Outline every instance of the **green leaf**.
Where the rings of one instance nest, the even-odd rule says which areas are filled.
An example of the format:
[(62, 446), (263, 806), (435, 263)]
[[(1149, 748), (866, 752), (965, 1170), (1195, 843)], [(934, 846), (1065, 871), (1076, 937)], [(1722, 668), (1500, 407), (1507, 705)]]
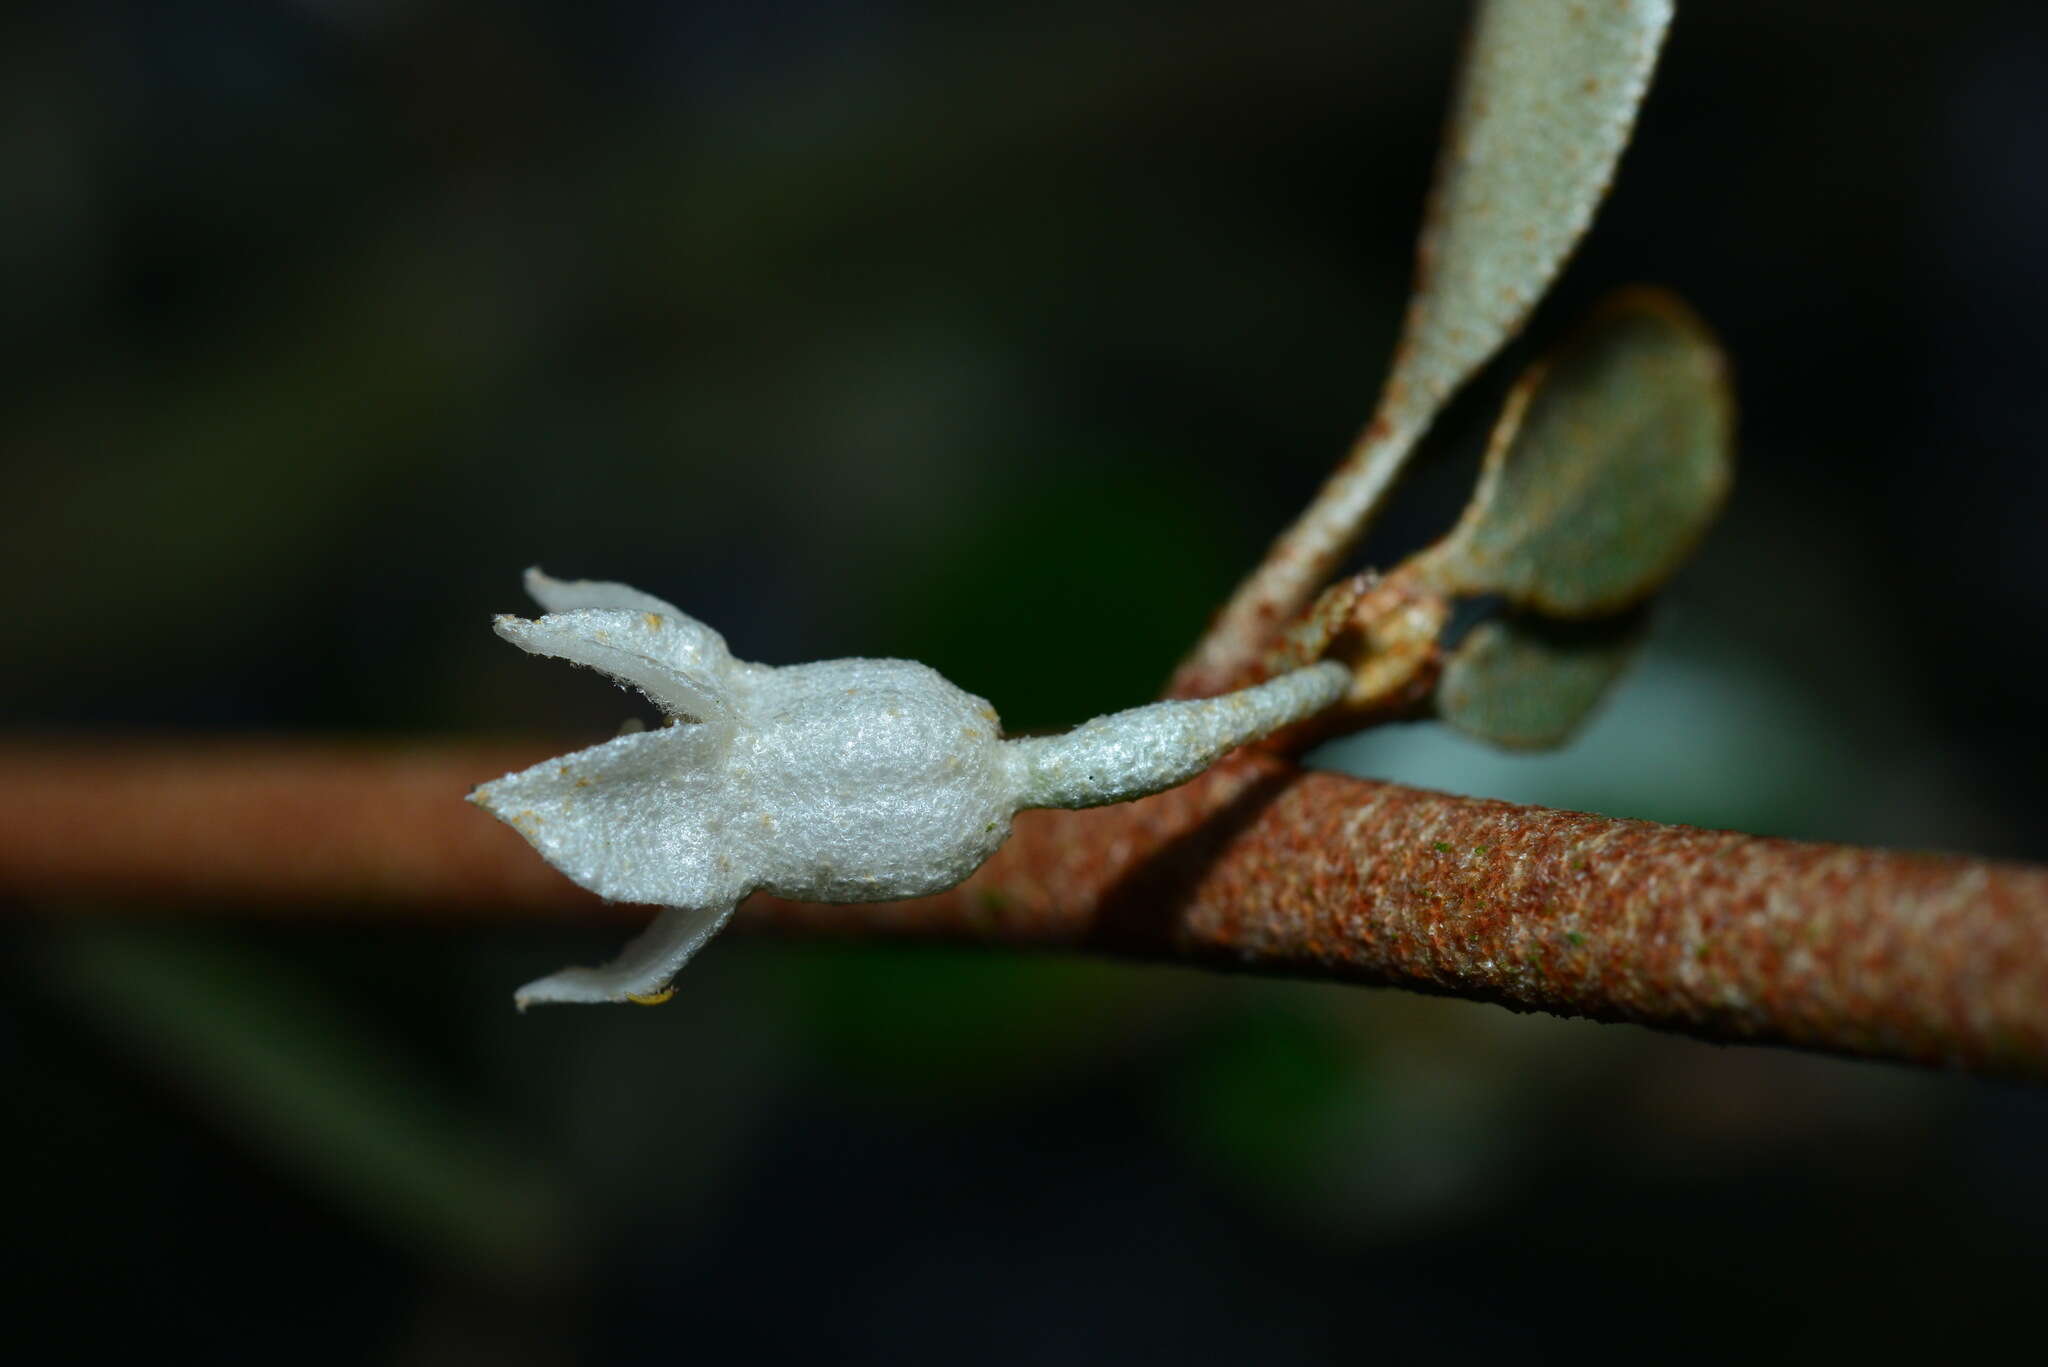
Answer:
[(1405, 321), (1374, 417), (1325, 487), (1233, 595), (1175, 679), (1174, 691), (1198, 694), (1228, 688), (1271, 642), (1273, 625), (1298, 613), (1362, 535), (1425, 431), (1452, 394), (1518, 330), (1588, 226), (1625, 147), (1672, 15), (1672, 0), (1603, 0), (1598, 5), (1545, 0), (1479, 0), (1417, 249), (1417, 267)]
[(1418, 252), (1418, 270), (1407, 322), (1382, 404), (1382, 416), (1393, 429), (1420, 429), (1478, 366), (1519, 328), (1589, 224), (1625, 146), (1672, 15), (1672, 0), (1623, 0), (1593, 5), (1484, 0), (1477, 8)]
[(1434, 695), (1439, 716), (1462, 731), (1499, 746), (1522, 749), (1550, 748), (1565, 743), (1631, 661), (1642, 636), (1640, 613), (1596, 624), (1559, 624), (1507, 618), (1482, 623), (1469, 632), (1447, 661)]
[(1732, 481), (1734, 412), (1725, 358), (1710, 333), (1675, 295), (1639, 287), (1613, 295), (1560, 351), (1527, 372), (1511, 395), (1496, 427), (1473, 499), (1452, 534), (1421, 557), (1424, 576), (1448, 592), (1466, 595), (1500, 594), (1517, 604), (1559, 617), (1595, 617), (1628, 607), (1653, 593), (1687, 557), (1717, 512)]

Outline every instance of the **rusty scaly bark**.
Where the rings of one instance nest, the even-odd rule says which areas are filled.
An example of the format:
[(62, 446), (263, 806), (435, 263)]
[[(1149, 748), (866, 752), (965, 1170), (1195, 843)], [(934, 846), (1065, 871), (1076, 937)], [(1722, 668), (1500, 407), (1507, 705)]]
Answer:
[[(933, 938), (1089, 950), (1417, 989), (1611, 1021), (1631, 1021), (1714, 1040), (1770, 1043), (2048, 1078), (2048, 868), (1787, 841), (1458, 798), (1242, 756), (1179, 789), (1123, 807), (1021, 814), (1012, 840), (966, 885), (934, 898), (850, 907), (798, 905), (757, 897), (742, 914), (747, 924), (793, 932)], [(515, 835), (456, 799), (472, 784), (556, 751), (550, 743), (388, 748), (238, 742), (218, 746), (10, 744), (0, 751), (0, 894), (45, 904), (130, 899), (284, 916), (323, 906), (360, 915), (486, 919), (579, 913), (635, 917), (641, 909), (605, 906), (530, 856)]]

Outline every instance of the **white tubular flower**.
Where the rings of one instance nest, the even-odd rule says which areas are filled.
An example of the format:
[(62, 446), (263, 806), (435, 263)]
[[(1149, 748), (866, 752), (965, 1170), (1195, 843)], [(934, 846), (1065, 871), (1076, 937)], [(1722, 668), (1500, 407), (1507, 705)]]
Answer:
[(630, 734), (482, 785), (469, 798), (519, 831), (564, 875), (607, 899), (667, 907), (609, 966), (566, 969), (520, 988), (516, 1003), (660, 1000), (677, 971), (757, 888), (791, 899), (844, 903), (888, 900), (939, 892), (967, 879), (1007, 838), (1015, 812), (1026, 807), (1088, 807), (1148, 795), (1191, 779), (1233, 748), (1312, 715), (1345, 693), (1349, 672), (1327, 661), (1221, 698), (1159, 703), (1096, 719), (1063, 736), (1004, 741), (995, 710), (920, 663), (850, 658), (777, 668), (734, 660), (719, 634), (652, 596), (615, 583), (552, 580), (536, 569), (527, 572), (526, 587), (546, 612), (538, 621), (499, 616), (497, 634), (528, 651), (587, 665), (645, 693), (670, 719), (664, 728)]

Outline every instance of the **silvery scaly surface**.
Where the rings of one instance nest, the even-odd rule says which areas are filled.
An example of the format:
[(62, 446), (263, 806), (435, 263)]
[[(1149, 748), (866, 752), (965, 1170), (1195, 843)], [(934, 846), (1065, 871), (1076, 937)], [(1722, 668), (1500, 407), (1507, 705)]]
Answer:
[(1349, 674), (1336, 663), (1317, 664), (1220, 698), (1158, 703), (1102, 717), (1061, 736), (1004, 741), (995, 709), (920, 663), (848, 658), (779, 668), (736, 660), (719, 634), (658, 598), (616, 583), (556, 580), (530, 569), (525, 584), (546, 614), (536, 621), (501, 615), (496, 632), (529, 652), (587, 665), (643, 692), (668, 716), (667, 726), (617, 738), (479, 786), (470, 799), (519, 831), (561, 873), (607, 899), (666, 907), (612, 964), (566, 969), (520, 988), (516, 1003), (627, 1001), (661, 997), (678, 970), (756, 889), (795, 899), (845, 903), (888, 900), (938, 892), (962, 882), (1007, 839), (1014, 814), (1025, 807), (1087, 807), (1142, 797), (1191, 779), (1235, 747), (1313, 714), (1343, 695)]

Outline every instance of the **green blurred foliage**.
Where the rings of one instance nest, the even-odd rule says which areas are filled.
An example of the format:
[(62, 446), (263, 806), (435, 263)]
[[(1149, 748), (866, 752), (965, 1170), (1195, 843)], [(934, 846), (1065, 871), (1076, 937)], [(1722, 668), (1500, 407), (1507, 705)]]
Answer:
[(81, 1019), (108, 1032), (201, 1100), (214, 1119), (287, 1172), (423, 1258), (483, 1279), (517, 1285), (556, 1278), (575, 1251), (562, 1202), (539, 1165), (514, 1153), (486, 1125), (440, 1095), (430, 1077), (413, 1066), (408, 1047), (336, 1001), (291, 959), (254, 951), (215, 934), (149, 932), (117, 923), (67, 928), (46, 960), (51, 987), (65, 996)]
[(979, 1107), (1016, 1102), (1035, 1088), (1069, 1084), (1075, 1075), (1128, 1054), (1159, 1033), (1160, 1019), (1196, 990), (1192, 983), (1093, 961), (993, 955), (981, 950), (788, 945), (761, 972), (761, 988), (784, 999), (820, 1064), (849, 1090), (927, 1105)]

